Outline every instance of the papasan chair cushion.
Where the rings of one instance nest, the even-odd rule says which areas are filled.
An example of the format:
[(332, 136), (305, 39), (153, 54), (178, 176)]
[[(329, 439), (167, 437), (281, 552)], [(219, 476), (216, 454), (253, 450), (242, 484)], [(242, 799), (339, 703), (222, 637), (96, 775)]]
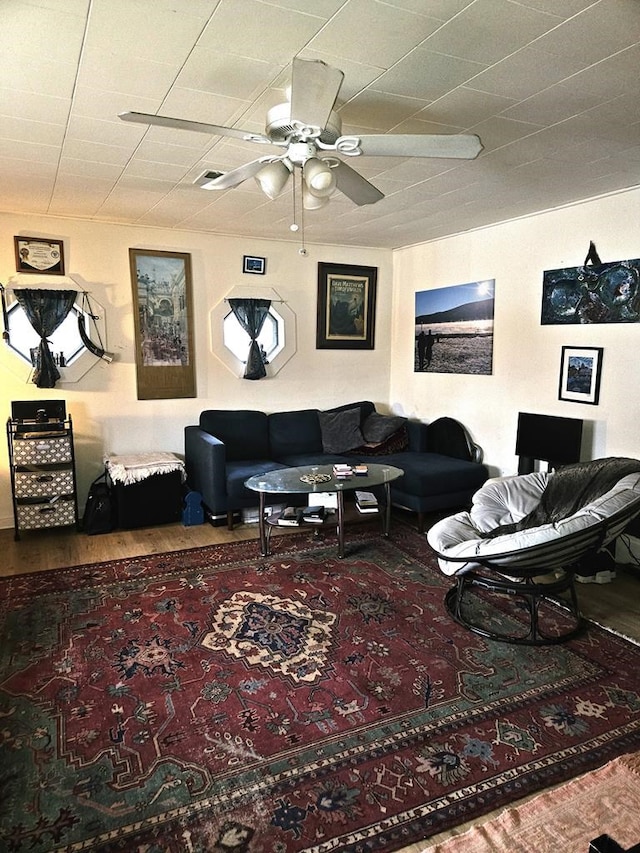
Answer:
[[(595, 466), (591, 463), (580, 463), (560, 469), (556, 473), (540, 472), (490, 481), (473, 496), (471, 511), (458, 513), (435, 524), (427, 533), (427, 540), (437, 554), (440, 568), (446, 575), (453, 575), (471, 565), (475, 558), (505, 556), (504, 565), (517, 564), (517, 552), (538, 545), (557, 542), (572, 533), (586, 529), (603, 521), (626, 507), (638, 505), (636, 512), (640, 512), (640, 461), (615, 459), (597, 460), (599, 472), (603, 463), (624, 462), (611, 468), (616, 471), (614, 485), (591, 501), (578, 507), (568, 516), (534, 526), (523, 525), (522, 522), (539, 508), (544, 494), (552, 484), (569, 479), (569, 474), (580, 468), (587, 478)], [(615, 531), (601, 544), (605, 545), (621, 531)], [(553, 559), (553, 567), (564, 564)], [(625, 473), (634, 467), (637, 473)], [(553, 557), (553, 548), (548, 551)]]

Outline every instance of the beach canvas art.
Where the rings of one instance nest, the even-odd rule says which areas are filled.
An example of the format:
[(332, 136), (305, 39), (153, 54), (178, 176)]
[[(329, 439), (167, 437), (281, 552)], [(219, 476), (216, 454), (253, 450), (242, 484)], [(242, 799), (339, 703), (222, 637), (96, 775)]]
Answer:
[(414, 372), (481, 374), (492, 374), (494, 303), (495, 280), (491, 279), (447, 287), (415, 292), (415, 329)]

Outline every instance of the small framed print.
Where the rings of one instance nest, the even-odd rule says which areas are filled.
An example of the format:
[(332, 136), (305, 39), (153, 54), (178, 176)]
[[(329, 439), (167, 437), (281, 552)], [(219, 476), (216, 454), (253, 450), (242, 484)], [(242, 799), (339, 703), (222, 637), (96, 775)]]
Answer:
[(65, 274), (63, 241), (40, 238), (21, 236), (15, 236), (14, 240), (15, 246), (16, 271), (20, 273), (63, 275)]
[(563, 346), (562, 350), (559, 389), (559, 399), (593, 405), (597, 405), (599, 401), (603, 348), (575, 347)]
[(245, 255), (243, 258), (243, 273), (260, 275), (264, 275), (266, 270), (266, 259), (263, 257)]

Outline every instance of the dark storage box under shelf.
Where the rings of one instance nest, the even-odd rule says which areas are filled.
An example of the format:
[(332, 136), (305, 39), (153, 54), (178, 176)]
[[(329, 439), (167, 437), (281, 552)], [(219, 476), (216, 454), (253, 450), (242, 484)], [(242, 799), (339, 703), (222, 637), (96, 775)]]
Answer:
[(126, 485), (119, 482), (112, 483), (112, 493), (115, 504), (115, 526), (122, 528), (133, 528), (150, 526), (180, 521), (182, 514), (182, 479), (180, 470), (166, 473), (154, 474), (140, 481)]

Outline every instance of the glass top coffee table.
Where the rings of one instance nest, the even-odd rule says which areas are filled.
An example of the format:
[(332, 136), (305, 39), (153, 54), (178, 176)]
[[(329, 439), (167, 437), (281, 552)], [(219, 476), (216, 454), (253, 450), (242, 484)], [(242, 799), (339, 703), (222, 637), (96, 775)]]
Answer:
[[(388, 465), (367, 463), (367, 474), (340, 478), (334, 476), (333, 465), (308, 466), (285, 468), (253, 476), (245, 482), (246, 487), (259, 493), (259, 521), (261, 554), (266, 557), (269, 553), (269, 541), (271, 529), (278, 524), (278, 514), (273, 518), (265, 516), (265, 494), (308, 494), (307, 503), (313, 504), (313, 493), (337, 493), (337, 520), (325, 521), (322, 526), (336, 526), (338, 539), (338, 555), (341, 559), (344, 555), (344, 529), (345, 517), (344, 492), (357, 490), (368, 491), (377, 486), (384, 486), (385, 498), (383, 513), (383, 534), (389, 536), (390, 520), (390, 483), (405, 474), (402, 469)], [(301, 522), (301, 526), (318, 528), (320, 525)]]

